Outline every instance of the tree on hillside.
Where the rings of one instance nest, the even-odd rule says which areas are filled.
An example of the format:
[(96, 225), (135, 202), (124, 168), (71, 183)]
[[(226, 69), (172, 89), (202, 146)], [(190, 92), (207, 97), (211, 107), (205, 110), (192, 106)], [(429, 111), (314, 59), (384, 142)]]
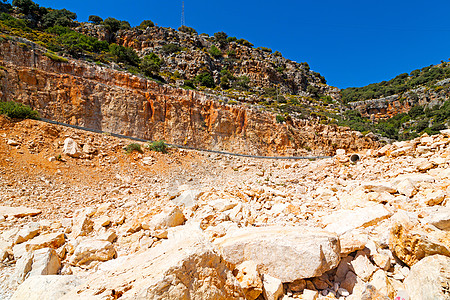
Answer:
[(216, 32), (215, 34), (214, 32), (214, 37), (216, 41), (217, 42), (222, 45), (226, 44), (227, 42), (228, 35), (224, 32)]
[(121, 22), (118, 20), (114, 18), (110, 17), (107, 17), (103, 22), (104, 27), (111, 33), (115, 33), (116, 32), (120, 29), (121, 25)]
[(55, 26), (71, 27), (74, 25), (74, 21), (77, 17), (78, 16), (74, 13), (65, 9), (58, 10), (54, 10), (52, 8), (49, 12), (42, 17), (42, 27), (47, 28)]
[(142, 21), (140, 25), (138, 27), (143, 30), (144, 30), (148, 27), (150, 27), (150, 28), (155, 26), (154, 22), (150, 20), (146, 20)]
[(38, 11), (40, 7), (39, 6), (39, 5), (35, 3), (31, 0), (13, 0), (12, 3), (13, 6), (18, 8), (18, 11), (26, 15), (30, 14), (32, 12)]
[(102, 23), (103, 21), (104, 20), (100, 17), (95, 15), (90, 15), (88, 21), (94, 23), (92, 24), (98, 25)]

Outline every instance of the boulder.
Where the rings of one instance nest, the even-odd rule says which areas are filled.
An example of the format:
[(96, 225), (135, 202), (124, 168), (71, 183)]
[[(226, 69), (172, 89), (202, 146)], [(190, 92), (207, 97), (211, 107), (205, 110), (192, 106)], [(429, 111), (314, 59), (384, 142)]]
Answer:
[(327, 231), (334, 232), (338, 234), (342, 234), (351, 230), (358, 228), (362, 228), (374, 225), (383, 220), (390, 217), (392, 215), (382, 204), (378, 204), (378, 205), (370, 207), (358, 208), (351, 210), (339, 210), (328, 215), (322, 218), (322, 223), (326, 225), (325, 230)]
[(271, 276), (264, 273), (263, 278), (263, 295), (265, 300), (277, 300), (281, 297), (282, 297), (284, 293), (282, 281), (277, 278)]
[(390, 298), (384, 295), (377, 290), (374, 286), (369, 284), (369, 285), (366, 286), (364, 291), (360, 299), (363, 300), (390, 300)]
[(59, 299), (75, 287), (81, 284), (82, 282), (78, 277), (74, 276), (41, 275), (39, 276), (33, 276), (26, 279), (17, 289), (10, 300), (21, 300), (25, 299), (30, 300), (50, 300)]
[(432, 208), (428, 208), (425, 212), (429, 214), (422, 221), (422, 223), (427, 223), (432, 225), (441, 230), (450, 231), (450, 207), (443, 207), (437, 206)]
[(421, 228), (419, 224), (410, 228), (410, 227), (401, 223), (395, 223), (390, 230), (389, 247), (391, 250), (398, 258), (409, 266), (413, 265), (425, 257), (437, 254), (448, 256), (450, 256), (450, 232), (438, 230), (439, 229), (434, 230), (431, 228)]
[(340, 236), (340, 242), (341, 254), (343, 255), (347, 255), (355, 251), (364, 249), (368, 241), (368, 235), (365, 233), (364, 233), (357, 230), (353, 231), (350, 231)]
[(236, 277), (240, 284), (244, 292), (246, 299), (251, 300), (255, 300), (262, 293), (263, 287), (263, 283), (261, 277), (259, 273), (257, 264), (252, 261), (245, 261), (237, 266), (234, 272), (237, 273)]
[(142, 222), (142, 227), (145, 229), (158, 230), (162, 230), (181, 225), (185, 222), (185, 217), (183, 213), (178, 206), (166, 210), (154, 216), (147, 222)]
[(29, 224), (24, 226), (17, 234), (15, 237), (14, 242), (15, 244), (19, 244), (27, 241), (33, 238), (39, 233), (40, 229), (40, 224), (35, 222)]
[(258, 264), (260, 271), (264, 273), (280, 279), (283, 282), (291, 282), (298, 279), (320, 276), (325, 272), (334, 268), (338, 265), (340, 258), (340, 251), (339, 240), (335, 234), (313, 228), (305, 227), (287, 226), (283, 227), (277, 226), (269, 226), (265, 227), (251, 227), (239, 229), (228, 233), (223, 237), (215, 240), (215, 244), (219, 247), (221, 252), (226, 260), (232, 263), (237, 264), (247, 260), (251, 260)]
[(446, 196), (446, 194), (442, 191), (438, 190), (428, 194), (425, 197), (425, 203), (429, 206), (433, 206), (441, 204), (444, 200)]
[(18, 259), (28, 252), (32, 252), (39, 249), (46, 248), (50, 248), (57, 249), (65, 243), (65, 237), (64, 233), (58, 232), (56, 233), (51, 233), (47, 234), (39, 235), (28, 241), (20, 244), (15, 245), (13, 248), (14, 258)]
[(70, 258), (69, 262), (73, 265), (78, 266), (84, 266), (90, 268), (94, 266), (99, 262), (107, 261), (114, 258), (116, 256), (116, 252), (113, 246), (109, 241), (101, 240), (94, 240), (88, 239), (80, 242), (76, 247), (73, 254)]
[(356, 275), (361, 279), (366, 282), (367, 282), (374, 272), (375, 272), (376, 268), (370, 261), (367, 256), (365, 252), (361, 251), (358, 251), (356, 256), (354, 260), (351, 263), (352, 268)]
[(450, 258), (442, 255), (432, 255), (434, 256), (429, 256), (412, 266), (410, 273), (404, 281), (405, 288), (411, 300), (412, 299), (430, 300), (439, 299), (449, 299), (450, 295), (449, 289), (450, 277)]
[(235, 299), (244, 299), (244, 295), (239, 283), (233, 275), (231, 270), (232, 266), (219, 255), (212, 244), (206, 240), (199, 228), (192, 226), (181, 226), (186, 228), (180, 228), (166, 240), (144, 252), (112, 260), (101, 265), (98, 272), (90, 275), (86, 279), (87, 284), (74, 289), (70, 294), (66, 295), (66, 299), (89, 299), (94, 297), (103, 298), (111, 297), (113, 289), (116, 295), (121, 295), (121, 299), (214, 299), (218, 300)]
[(88, 214), (86, 210), (79, 210), (73, 221), (72, 230), (70, 235), (74, 238), (76, 238), (80, 236), (85, 236), (92, 232), (94, 226), (94, 222), (93, 222)]
[(2, 217), (6, 217), (10, 216), (18, 218), (29, 216), (35, 216), (40, 214), (41, 210), (24, 207), (18, 207), (0, 206), (0, 218)]
[(56, 275), (61, 267), (60, 260), (55, 250), (51, 248), (44, 248), (34, 251), (33, 256), (33, 261), (31, 269), (29, 276), (44, 275)]
[(66, 138), (64, 141), (63, 153), (71, 157), (78, 158), (83, 154), (78, 145), (72, 138)]

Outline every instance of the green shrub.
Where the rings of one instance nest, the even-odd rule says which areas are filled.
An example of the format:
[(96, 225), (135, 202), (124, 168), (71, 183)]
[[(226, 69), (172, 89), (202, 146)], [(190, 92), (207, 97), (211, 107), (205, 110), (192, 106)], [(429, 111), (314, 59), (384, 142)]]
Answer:
[(265, 47), (259, 47), (258, 49), (264, 52), (272, 53), (272, 49)]
[(189, 89), (195, 89), (195, 86), (193, 81), (191, 80), (185, 80), (183, 85), (182, 88)]
[(210, 73), (206, 72), (200, 74), (195, 77), (195, 81), (197, 82), (202, 86), (204, 86), (210, 88), (214, 88), (215, 86), (214, 80)]
[(240, 39), (236, 41), (238, 43), (244, 46), (251, 47), (255, 46), (254, 45), (248, 41), (244, 39)]
[(181, 47), (175, 44), (172, 43), (170, 44), (163, 45), (161, 49), (163, 53), (167, 55), (170, 54), (175, 53), (181, 50)]
[(214, 45), (212, 45), (209, 50), (210, 51), (208, 51), (211, 56), (215, 58), (217, 58), (221, 56), (222, 56), (222, 52)]
[(276, 118), (277, 123), (282, 123), (286, 121), (286, 118), (285, 117), (281, 115), (277, 115)]
[(110, 53), (116, 57), (116, 62), (120, 62), (134, 66), (138, 66), (140, 62), (140, 60), (135, 50), (131, 48), (120, 45), (114, 44), (110, 44), (109, 49)]
[(178, 30), (185, 33), (193, 35), (197, 34), (197, 31), (194, 29), (190, 27), (184, 25), (180, 27), (179, 26)]
[(168, 147), (164, 140), (158, 140), (160, 141), (149, 142), (148, 147), (151, 151), (159, 152), (163, 153), (167, 153), (167, 151)]
[(44, 56), (45, 56), (56, 62), (64, 62), (62, 63), (68, 62), (68, 59), (64, 58), (65, 57), (61, 57), (55, 54), (50, 52), (46, 52), (45, 54), (44, 52)]
[(11, 118), (26, 119), (40, 119), (39, 114), (37, 111), (31, 109), (29, 106), (14, 102), (15, 101), (10, 101), (8, 102), (0, 102), (0, 114), (5, 115)]
[(141, 62), (140, 67), (144, 74), (148, 76), (152, 76), (158, 73), (160, 69), (162, 62), (161, 58), (156, 55), (157, 54), (151, 53), (150, 54), (144, 57)]
[(123, 148), (125, 149), (123, 150), (125, 150), (127, 154), (131, 154), (132, 152), (136, 151), (140, 153), (143, 153), (143, 151), (140, 144), (136, 143), (132, 143)]

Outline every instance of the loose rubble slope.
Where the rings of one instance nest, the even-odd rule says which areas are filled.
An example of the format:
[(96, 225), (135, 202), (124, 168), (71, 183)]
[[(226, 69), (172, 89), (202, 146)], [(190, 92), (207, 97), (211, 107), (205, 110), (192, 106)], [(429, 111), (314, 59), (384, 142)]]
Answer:
[(296, 299), (393, 299), (397, 293), (409, 295), (410, 299), (449, 299), (450, 225), (450, 170), (450, 132), (387, 145), (377, 150), (368, 150), (359, 152), (360, 161), (352, 163), (344, 150), (331, 159), (293, 161), (252, 159), (174, 149), (165, 154), (151, 151), (143, 146), (143, 153), (135, 152), (128, 154), (123, 150), (131, 141), (30, 120), (15, 122), (0, 117), (0, 299)]

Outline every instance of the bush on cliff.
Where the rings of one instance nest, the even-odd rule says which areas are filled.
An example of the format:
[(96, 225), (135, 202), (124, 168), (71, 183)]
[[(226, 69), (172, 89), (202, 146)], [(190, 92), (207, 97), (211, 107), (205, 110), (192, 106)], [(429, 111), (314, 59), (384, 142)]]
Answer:
[(136, 143), (132, 143), (123, 148), (125, 149), (123, 150), (125, 150), (127, 154), (131, 154), (132, 152), (136, 151), (140, 153), (143, 153), (143, 151), (140, 144)]
[(138, 66), (140, 62), (140, 59), (134, 49), (120, 45), (114, 44), (110, 44), (109, 49), (110, 53), (115, 56), (117, 62), (119, 62), (127, 64), (133, 66)]
[(31, 109), (29, 106), (14, 102), (15, 101), (9, 101), (7, 102), (0, 102), (0, 114), (5, 115), (11, 118), (26, 119), (40, 119), (39, 114), (37, 111)]
[(210, 73), (206, 72), (200, 74), (195, 77), (194, 81), (198, 83), (202, 86), (204, 86), (210, 88), (214, 88), (215, 86), (214, 80)]
[(167, 151), (168, 147), (164, 140), (158, 140), (160, 141), (149, 142), (148, 147), (151, 151), (159, 152), (163, 153), (167, 153)]
[(140, 67), (142, 71), (146, 76), (150, 76), (150, 77), (158, 73), (160, 69), (162, 63), (162, 59), (155, 54), (154, 53), (150, 53), (150, 54), (144, 57), (141, 62)]

